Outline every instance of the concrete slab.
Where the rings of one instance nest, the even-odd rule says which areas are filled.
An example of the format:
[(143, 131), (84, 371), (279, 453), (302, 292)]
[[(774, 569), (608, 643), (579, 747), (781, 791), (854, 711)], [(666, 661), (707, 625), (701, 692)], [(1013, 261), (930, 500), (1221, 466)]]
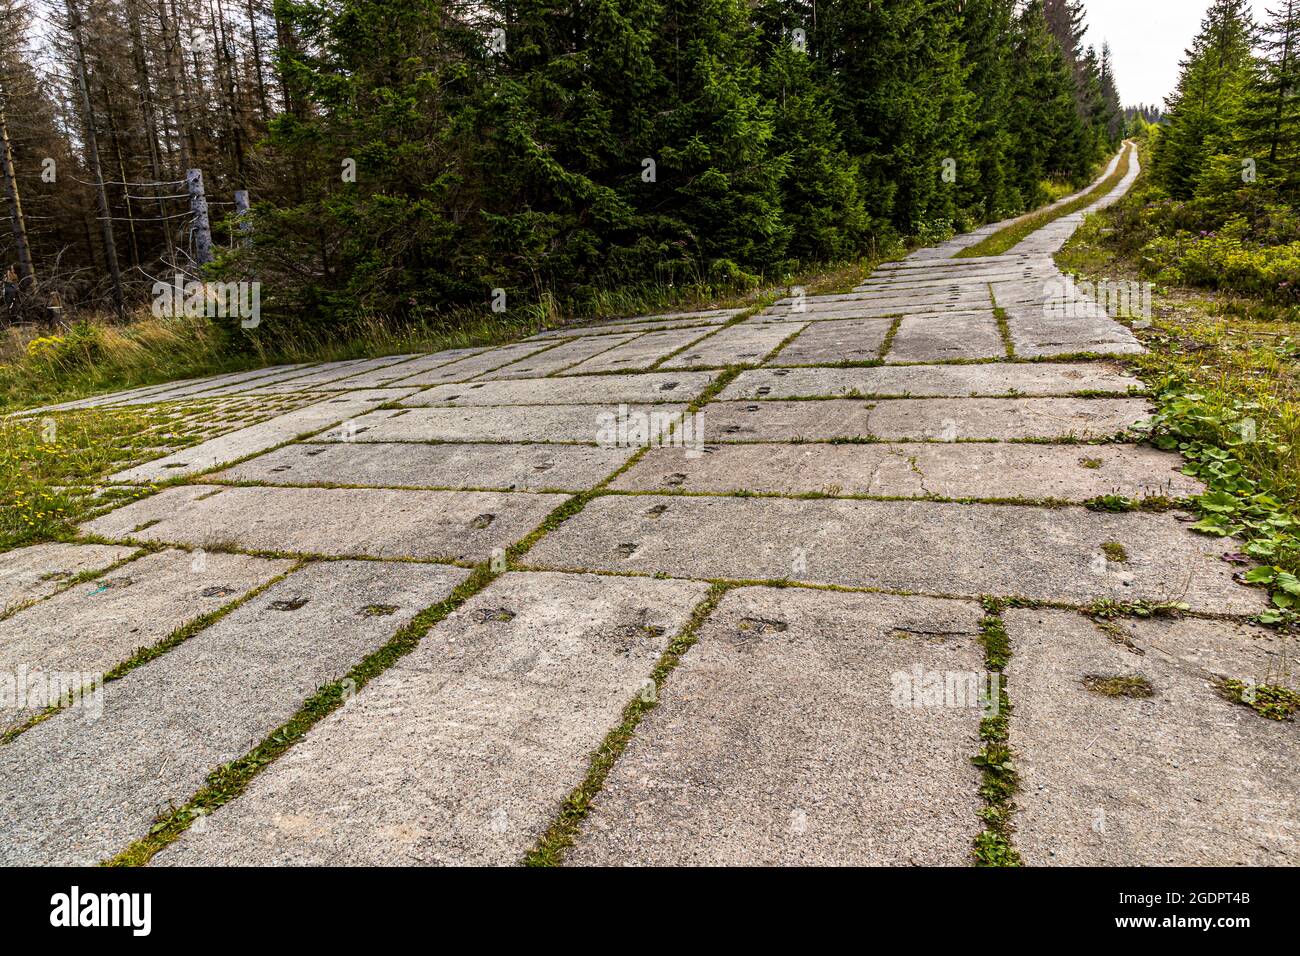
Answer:
[(4, 614), (16, 606), (48, 596), (64, 587), (79, 574), (102, 570), (131, 556), (137, 549), (126, 547), (88, 544), (47, 543), (16, 549), (0, 554), (0, 614)]
[(1185, 618), (1149, 620), (1122, 618), (1110, 622), (1107, 631), (1141, 656), (1150, 656), (1169, 665), (1210, 680), (1235, 680), (1254, 685), (1268, 684), (1300, 691), (1300, 636), (1239, 621)]
[(659, 317), (646, 317), (612, 321), (608, 324), (564, 327), (546, 331), (524, 341), (544, 341), (548, 339), (630, 332), (640, 333), (649, 331), (700, 326), (723, 325), (743, 309), (728, 309), (691, 313), (677, 313)]
[[(1265, 594), (1234, 583), (1231, 567), (1220, 559), (1226, 542), (1188, 532), (1172, 515), (1141, 513), (1110, 514), (1072, 508), (854, 500), (618, 495), (600, 497), (545, 537), (526, 555), (533, 568), (597, 570), (736, 580), (786, 580), (966, 596), (997, 594), (1082, 604), (1101, 599), (1161, 602), (1180, 599), (1200, 611), (1252, 614), (1264, 608)], [(1108, 562), (1101, 546), (1111, 542), (1124, 546), (1128, 561)]]
[(42, 723), (0, 750), (0, 825), (7, 837), (0, 846), (0, 864), (89, 865), (105, 859), (146, 834), (158, 810), (185, 802), (215, 767), (238, 758), (285, 721), (321, 686), (341, 677), (424, 608), (444, 599), (468, 571), (437, 566), (367, 562), (328, 562), (308, 566), (150, 664), (105, 687), (101, 720), (72, 709)]
[(721, 330), (683, 352), (673, 356), (662, 364), (663, 368), (722, 367), (740, 363), (759, 364), (788, 337), (797, 333), (801, 329), (798, 324), (767, 326), (753, 326), (746, 324), (739, 324)]
[(915, 297), (904, 297), (896, 299), (854, 303), (850, 302), (836, 303), (825, 309), (811, 309), (802, 313), (779, 310), (758, 315), (740, 324), (747, 325), (764, 322), (817, 321), (889, 317), (917, 314), (977, 311), (989, 309), (991, 303), (986, 295), (981, 297), (941, 298), (932, 300)]
[(993, 312), (979, 313), (955, 313), (941, 320), (912, 316), (902, 318), (885, 360), (892, 363), (938, 361), (958, 359), (1006, 358), (1006, 349)]
[(434, 444), (336, 442), (289, 445), (214, 475), (214, 480), (259, 482), (274, 485), (345, 485), (397, 488), (470, 488), (533, 491), (561, 489), (577, 492), (595, 486), (620, 467), (635, 451), (634, 447), (606, 448), (581, 445)]
[[(815, 304), (801, 312), (776, 307), (754, 316), (740, 324), (746, 326), (779, 322), (813, 322), (857, 320), (873, 318), (898, 317), (908, 314), (948, 311), (958, 303), (944, 299), (931, 302), (921, 302), (890, 300), (828, 303), (819, 307)], [(989, 307), (987, 302), (972, 301), (961, 303), (962, 310), (970, 311)]]
[(293, 562), (227, 554), (191, 554), (176, 550), (166, 550), (140, 558), (95, 581), (79, 584), (0, 622), (0, 683), (7, 677), (27, 686), (28, 694), (0, 694), (0, 727), (20, 723), (50, 704), (45, 689), (56, 674), (79, 675), (66, 681), (75, 687), (98, 682), (105, 672), (128, 659), (138, 650), (155, 644), (186, 623), (221, 608), (291, 568)]
[(399, 385), (426, 387), (445, 383), (466, 381), (487, 373), (554, 346), (557, 343), (543, 342), (524, 342), (489, 349), (468, 357), (442, 365), (400, 380)]
[[(1085, 306), (1056, 309), (1046, 307), (1041, 299), (1024, 305), (1008, 302), (1004, 307), (1016, 355), (1020, 357), (1047, 357), (1073, 353), (1136, 354), (1145, 351), (1130, 330), (1112, 319), (1090, 302)], [(999, 303), (1004, 297), (999, 293)]]
[[(1300, 768), (1295, 725), (1269, 720), (1217, 694), (1213, 669), (1177, 655), (1150, 652), (1140, 655), (1108, 638), (1089, 620), (1066, 611), (1012, 610), (1005, 615), (1014, 655), (1008, 671), (1008, 690), (1015, 703), (1009, 730), (1022, 783), (1017, 802), (1015, 842), (1027, 864), (1154, 866), (1295, 865), (1300, 862)], [(1213, 646), (1233, 646), (1233, 657), (1255, 659), (1257, 665), (1243, 670), (1261, 672), (1269, 666), (1245, 628), (1230, 623), (1177, 621), (1127, 625), (1141, 636), (1139, 648), (1161, 643), (1163, 633), (1185, 632), (1178, 641), (1186, 650), (1205, 639)], [(1087, 687), (1088, 678), (1141, 677), (1149, 685), (1149, 697), (1106, 696)]]
[(811, 323), (790, 343), (765, 364), (773, 366), (792, 366), (851, 361), (873, 361), (878, 359), (880, 350), (893, 323), (891, 319), (873, 318), (869, 319)]
[(584, 337), (567, 342), (545, 352), (521, 359), (495, 371), (479, 377), (480, 381), (507, 379), (531, 379), (554, 374), (636, 338), (639, 333), (626, 333)]
[(630, 420), (645, 416), (655, 435), (665, 434), (686, 406), (681, 403), (637, 406), (583, 405), (542, 405), (467, 407), (427, 407), (378, 412), (358, 417), (350, 431), (333, 435), (335, 439), (362, 442), (397, 442), (464, 441), (612, 443), (613, 427), (622, 412), (624, 418)]
[(415, 356), (398, 355), (371, 359), (357, 359), (326, 363), (306, 372), (271, 384), (258, 383), (256, 391), (260, 394), (279, 394), (306, 391), (317, 391), (350, 390), (352, 385), (342, 383), (352, 377), (387, 370)]
[(82, 525), (82, 531), (107, 537), (213, 547), (221, 544), (251, 550), (342, 556), (393, 557), (481, 561), (532, 531), (546, 515), (565, 500), (564, 495), (362, 489), (235, 487), (193, 485), (170, 488)]
[(981, 676), (980, 609), (975, 603), (794, 589), (742, 588), (727, 594), (663, 689), (659, 705), (648, 714), (611, 772), (566, 863), (585, 865), (965, 865), (979, 826), (978, 772), (969, 759), (979, 749), (978, 728), (982, 713), (976, 696), (925, 707), (900, 693), (930, 674)]
[(442, 405), (459, 406), (588, 404), (597, 403), (620, 404), (650, 404), (666, 401), (689, 402), (698, 396), (716, 377), (716, 372), (690, 371), (623, 375), (575, 376), (522, 381), (492, 381), (434, 387), (403, 399), (402, 405), (414, 407)]
[[(959, 365), (849, 368), (843, 369), (787, 369), (742, 371), (720, 396), (724, 399), (839, 397), (993, 397), (1014, 395), (1033, 396), (1064, 396), (1086, 392), (1104, 392), (1119, 395), (1146, 390), (1143, 382), (1116, 365), (1102, 362), (1079, 363), (990, 363)], [(781, 364), (783, 352), (771, 365)], [(799, 338), (817, 330), (815, 326)]]
[(111, 397), (103, 402), (90, 400), (96, 407), (101, 404), (118, 406), (148, 404), (192, 398), (205, 398), (228, 392), (228, 386), (244, 386), (263, 385), (302, 373), (310, 372), (311, 368), (302, 364), (276, 366), (177, 383), (163, 390), (137, 394), (127, 398)]
[(1081, 399), (1068, 398), (976, 399), (829, 400), (807, 401), (713, 402), (703, 409), (705, 441), (713, 442), (752, 441), (823, 441), (870, 438), (898, 441), (940, 441), (1042, 439), (1104, 439), (1122, 432), (1151, 414), (1147, 403), (1140, 399)]
[(649, 368), (676, 351), (718, 331), (716, 327), (710, 326), (648, 333), (622, 345), (580, 363), (563, 373), (567, 375), (639, 370)]
[(616, 490), (733, 493), (743, 491), (792, 495), (818, 493), (839, 496), (922, 497), (1074, 501), (1081, 502), (1112, 494), (1132, 498), (1183, 498), (1205, 493), (1199, 481), (1180, 474), (1182, 458), (1150, 448), (1125, 445), (1092, 446), (986, 443), (881, 443), (834, 445), (737, 444), (707, 446), (703, 456), (688, 457), (685, 448), (653, 448), (610, 486)]
[(379, 390), (347, 393), (221, 436), (152, 461), (111, 475), (108, 481), (138, 484), (147, 484), (172, 478), (194, 476), (283, 443), (298, 436), (319, 431), (339, 422), (356, 417), (400, 396)]
[(263, 772), (242, 797), (213, 814), (202, 833), (191, 831), (156, 861), (176, 865), (509, 865), (519, 862), (586, 774), (590, 757), (647, 679), (661, 653), (706, 591), (702, 584), (588, 576), (512, 573), (501, 578), (432, 630), (415, 651), (365, 687), (349, 704), (321, 722), (285, 757)]

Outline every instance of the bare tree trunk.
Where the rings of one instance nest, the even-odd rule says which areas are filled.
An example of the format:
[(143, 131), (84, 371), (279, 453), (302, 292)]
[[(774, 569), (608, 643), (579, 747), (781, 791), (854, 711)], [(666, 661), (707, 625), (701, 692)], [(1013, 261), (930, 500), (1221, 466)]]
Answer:
[(94, 112), (88, 85), (85, 50), (81, 37), (82, 19), (75, 0), (65, 0), (69, 17), (69, 26), (76, 57), (77, 84), (81, 95), (86, 139), (85, 143), (87, 163), (95, 184), (105, 261), (111, 278), (114, 310), (120, 319), (125, 319), (125, 301), (112, 224), (111, 211), (103, 177), (96, 135)]
[(3, 176), (10, 217), (10, 222), (15, 244), (20, 282), (20, 288), (29, 293), (34, 292), (37, 286), (37, 280), (26, 229), (26, 222), (22, 207), (20, 191), (14, 166), (6, 112), (8, 95), (0, 77), (0, 172)]

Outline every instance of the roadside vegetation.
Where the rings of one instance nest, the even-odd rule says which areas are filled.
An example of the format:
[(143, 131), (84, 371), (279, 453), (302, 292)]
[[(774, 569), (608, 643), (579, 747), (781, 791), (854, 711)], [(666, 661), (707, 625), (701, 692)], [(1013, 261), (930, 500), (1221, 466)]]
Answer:
[[(1271, 590), (1273, 608), (1262, 616), (1264, 623), (1296, 625), (1300, 616), (1300, 271), (1300, 101), (1277, 94), (1300, 84), (1300, 4), (1284, 5), (1257, 38), (1242, 0), (1215, 0), (1185, 66), (1167, 124), (1143, 130), (1144, 172), (1130, 195), (1107, 211), (1089, 219), (1057, 259), (1062, 268), (1092, 280), (1153, 281), (1154, 315), (1133, 325), (1149, 352), (1133, 359), (1134, 368), (1149, 383), (1157, 410), (1148, 427), (1151, 442), (1186, 458), (1185, 471), (1207, 483), (1193, 530), (1225, 539), (1224, 560), (1241, 566), (1241, 580)], [(1240, 552), (1226, 546), (1229, 535), (1246, 539)]]

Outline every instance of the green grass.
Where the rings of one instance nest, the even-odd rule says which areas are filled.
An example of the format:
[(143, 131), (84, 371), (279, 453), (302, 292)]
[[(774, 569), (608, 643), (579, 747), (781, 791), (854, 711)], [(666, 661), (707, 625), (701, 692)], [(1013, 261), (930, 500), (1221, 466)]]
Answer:
[(1126, 146), (1113, 173), (1088, 192), (1073, 201), (1023, 217), (1011, 225), (989, 236), (977, 244), (959, 252), (954, 259), (1002, 255), (1037, 230), (1064, 216), (1072, 214), (1086, 208), (1105, 196), (1115, 188), (1127, 173), (1130, 165), (1132, 147)]
[(1085, 675), (1082, 679), (1083, 686), (1093, 692), (1103, 696), (1142, 699), (1154, 696), (1154, 689), (1147, 679), (1139, 675)]

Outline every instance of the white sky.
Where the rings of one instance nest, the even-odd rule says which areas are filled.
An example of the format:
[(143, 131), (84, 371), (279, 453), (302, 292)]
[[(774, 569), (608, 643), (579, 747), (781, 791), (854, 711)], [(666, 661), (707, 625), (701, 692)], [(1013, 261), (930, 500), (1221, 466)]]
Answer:
[[(1145, 103), (1163, 105), (1164, 97), (1173, 90), (1178, 76), (1178, 63), (1198, 30), (1203, 15), (1210, 5), (1210, 0), (1085, 0), (1089, 29), (1083, 41), (1100, 49), (1103, 39), (1111, 44), (1116, 79), (1122, 102), (1126, 105)], [(1266, 8), (1277, 6), (1277, 0), (1250, 0), (1257, 22), (1263, 20)]]

